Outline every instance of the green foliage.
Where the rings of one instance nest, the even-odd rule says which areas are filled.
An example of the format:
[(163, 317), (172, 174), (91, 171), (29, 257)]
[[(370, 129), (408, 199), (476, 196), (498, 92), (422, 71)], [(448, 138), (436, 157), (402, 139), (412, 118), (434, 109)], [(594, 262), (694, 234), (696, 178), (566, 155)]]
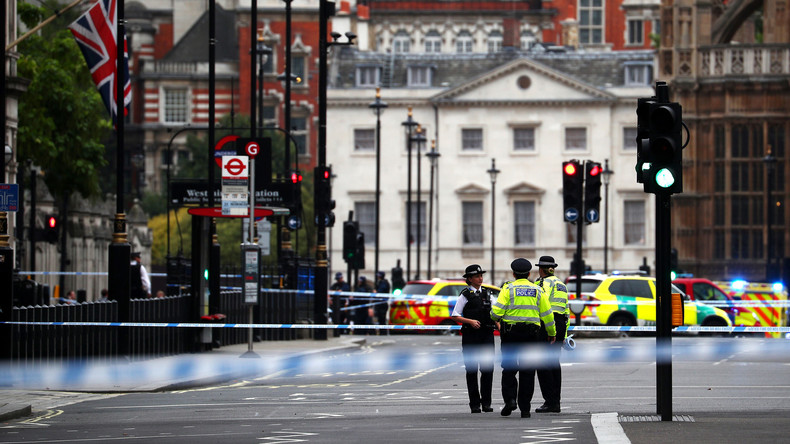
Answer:
[(167, 200), (164, 194), (159, 193), (145, 192), (140, 202), (140, 205), (145, 212), (149, 217), (165, 213), (167, 210)]
[[(82, 55), (66, 25), (76, 18), (76, 14), (65, 14), (42, 29), (40, 34), (32, 35), (17, 46), (21, 55), (18, 64), (19, 76), (30, 80), (27, 90), (20, 98), (19, 107), (18, 158), (31, 160), (43, 169), (45, 182), (56, 200), (60, 202), (75, 192), (85, 197), (100, 195), (99, 181), (101, 176), (98, 171), (105, 163), (102, 138), (109, 135), (111, 128), (107, 112), (102, 103)], [(32, 27), (45, 16), (49, 15), (45, 9), (19, 2), (20, 16), (28, 27)], [(57, 9), (57, 3), (53, 3), (52, 9)]]

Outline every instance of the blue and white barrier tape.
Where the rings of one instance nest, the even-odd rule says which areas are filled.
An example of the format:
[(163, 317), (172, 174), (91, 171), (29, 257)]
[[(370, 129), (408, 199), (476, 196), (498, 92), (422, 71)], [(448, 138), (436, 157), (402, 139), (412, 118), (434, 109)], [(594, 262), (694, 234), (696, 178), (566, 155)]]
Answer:
[[(377, 353), (351, 353), (347, 350), (333, 352), (343, 354), (342, 359), (331, 359), (325, 354), (285, 355), (266, 351), (266, 343), (261, 343), (258, 351), (266, 359), (246, 359), (244, 355), (235, 357), (225, 353), (175, 356), (131, 363), (121, 360), (107, 362), (61, 361), (50, 364), (0, 363), (0, 386), (18, 388), (47, 388), (53, 390), (110, 390), (127, 391), (131, 388), (156, 389), (169, 385), (187, 383), (211, 378), (224, 380), (279, 375), (323, 375), (330, 373), (376, 372), (384, 370), (414, 372), (447, 368), (457, 376), (462, 374), (463, 357), (459, 345), (442, 353), (429, 353), (425, 350), (410, 348), (377, 349)], [(579, 343), (574, 351), (562, 353), (563, 361), (594, 363), (641, 362), (668, 362), (688, 360), (714, 362), (735, 357), (744, 362), (755, 360), (785, 363), (790, 359), (790, 342), (760, 339), (755, 341), (715, 341), (700, 343), (696, 341), (677, 341), (667, 347), (655, 341), (638, 341), (634, 343), (619, 343), (615, 346), (595, 342)], [(556, 360), (556, 349), (542, 344), (520, 348), (511, 353), (508, 349), (497, 353), (491, 348), (478, 351), (479, 357), (497, 363), (517, 356), (520, 362), (539, 367)]]
[[(129, 322), (59, 322), (53, 321), (45, 322), (41, 321), (37, 322), (4, 321), (0, 324), (19, 325), (54, 326), (122, 327), (191, 328), (251, 328), (258, 329), (262, 328), (275, 329), (350, 329), (389, 330), (420, 330), (453, 331), (462, 329), (460, 325), (365, 325), (343, 324), (269, 324), (253, 323), (249, 324), (235, 323), (216, 324), (212, 323), (151, 323)], [(681, 326), (672, 328), (674, 332), (742, 333), (790, 333), (790, 327), (746, 327)], [(612, 332), (656, 332), (656, 326), (572, 326), (568, 326), (568, 331)]]

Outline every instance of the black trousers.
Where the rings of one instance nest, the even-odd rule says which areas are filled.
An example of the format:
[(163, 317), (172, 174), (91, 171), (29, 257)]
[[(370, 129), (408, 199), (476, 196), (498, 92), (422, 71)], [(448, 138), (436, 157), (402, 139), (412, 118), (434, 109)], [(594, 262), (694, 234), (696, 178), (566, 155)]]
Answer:
[[(560, 406), (562, 378), (560, 359), (560, 355), (567, 328), (566, 326), (567, 316), (556, 313), (554, 313), (555, 324), (556, 330), (555, 343), (548, 348), (549, 352), (549, 358), (548, 365), (542, 367), (537, 370), (537, 374), (540, 387), (546, 405), (553, 406)], [(540, 340), (548, 342), (548, 336), (545, 326), (541, 325), (540, 332)]]
[(524, 359), (520, 354), (526, 347), (538, 345), (539, 341), (539, 326), (534, 324), (505, 324), (501, 333), (502, 365), (502, 396), (506, 405), (517, 405), (522, 412), (529, 412), (534, 389), (534, 383), (537, 364)]
[[(466, 380), (469, 399), (469, 406), (473, 409), (491, 406), (495, 347), (493, 329), (485, 327), (476, 330), (464, 327), (462, 331), (462, 349), (466, 374)], [(478, 371), (481, 375), (478, 386)]]

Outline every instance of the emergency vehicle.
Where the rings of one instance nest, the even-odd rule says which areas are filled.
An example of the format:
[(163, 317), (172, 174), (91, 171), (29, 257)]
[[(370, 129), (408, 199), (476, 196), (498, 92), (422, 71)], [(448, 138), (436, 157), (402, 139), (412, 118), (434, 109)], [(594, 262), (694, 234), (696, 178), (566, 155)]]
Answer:
[[(394, 325), (460, 325), (451, 318), (459, 293), (467, 286), (465, 280), (447, 280), (435, 279), (433, 280), (421, 280), (408, 282), (401, 291), (400, 295), (393, 298), (390, 305), (389, 324)], [(483, 283), (484, 287), (498, 294), (500, 288)], [(458, 334), (458, 330), (444, 330), (445, 334)]]

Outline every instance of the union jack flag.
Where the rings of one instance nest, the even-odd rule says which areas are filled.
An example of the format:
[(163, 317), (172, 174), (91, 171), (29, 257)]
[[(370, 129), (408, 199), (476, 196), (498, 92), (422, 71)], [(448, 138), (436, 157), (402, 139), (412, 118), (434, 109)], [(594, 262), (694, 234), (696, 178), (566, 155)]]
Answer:
[[(99, 0), (81, 16), (69, 26), (81, 50), (90, 70), (94, 82), (97, 86), (103, 101), (115, 125), (117, 113), (117, 88), (116, 84), (117, 56), (117, 16), (116, 12), (117, 0)], [(129, 58), (126, 37), (124, 34), (124, 115), (128, 115), (128, 107), (131, 102), (131, 85), (128, 66)]]

